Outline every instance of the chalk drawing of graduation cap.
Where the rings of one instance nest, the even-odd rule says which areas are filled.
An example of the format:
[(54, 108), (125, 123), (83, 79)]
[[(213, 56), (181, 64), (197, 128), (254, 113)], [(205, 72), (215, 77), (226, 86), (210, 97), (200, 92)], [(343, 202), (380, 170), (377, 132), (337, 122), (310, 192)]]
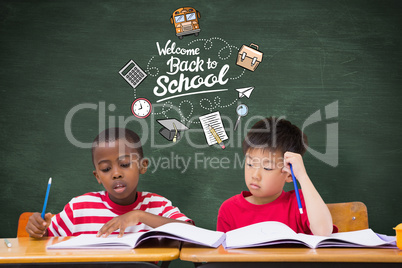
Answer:
[(164, 127), (160, 129), (159, 133), (165, 138), (170, 141), (176, 142), (177, 141), (181, 138), (181, 131), (184, 131), (190, 129), (176, 119), (160, 119), (156, 121)]

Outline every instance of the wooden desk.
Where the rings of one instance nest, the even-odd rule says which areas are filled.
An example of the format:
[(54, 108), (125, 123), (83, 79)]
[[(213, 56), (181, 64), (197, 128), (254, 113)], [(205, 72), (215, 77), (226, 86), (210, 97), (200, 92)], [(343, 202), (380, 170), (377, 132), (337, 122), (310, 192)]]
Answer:
[(196, 266), (203, 267), (265, 267), (268, 263), (272, 264), (276, 263), (275, 267), (287, 267), (291, 266), (304, 267), (332, 267), (339, 267), (341, 262), (342, 267), (355, 267), (360, 264), (365, 267), (377, 267), (381, 262), (381, 267), (402, 267), (402, 251), (398, 249), (381, 249), (359, 248), (326, 248), (314, 249), (298, 247), (287, 248), (283, 247), (274, 247), (238, 249), (232, 249), (226, 250), (221, 246), (217, 248), (209, 248), (197, 246), (185, 243), (181, 249), (180, 256), (181, 260), (193, 262)]
[(3, 239), (1, 239), (0, 248), (0, 264), (25, 263), (56, 263), (58, 267), (62, 263), (85, 263), (94, 262), (98, 263), (125, 262), (147, 262), (170, 261), (179, 258), (179, 252), (180, 242), (176, 241), (166, 240), (159, 241), (155, 239), (151, 239), (145, 242), (137, 248), (129, 250), (84, 250), (80, 249), (72, 250), (46, 250), (46, 246), (68, 239), (70, 237), (58, 238), (51, 238), (35, 239), (27, 237), (7, 239), (12, 243), (12, 248), (7, 248)]

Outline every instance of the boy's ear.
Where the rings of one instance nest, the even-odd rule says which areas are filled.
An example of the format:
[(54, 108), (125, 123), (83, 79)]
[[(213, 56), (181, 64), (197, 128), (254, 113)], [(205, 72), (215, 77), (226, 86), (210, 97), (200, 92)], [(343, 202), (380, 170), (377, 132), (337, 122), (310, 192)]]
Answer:
[(287, 183), (293, 182), (292, 176), (290, 172), (289, 174), (287, 171), (282, 170), (282, 171), (284, 174), (285, 178), (285, 182), (289, 182)]
[(139, 169), (140, 174), (144, 174), (147, 170), (147, 168), (149, 164), (149, 163), (148, 159), (142, 159), (141, 162), (140, 171)]
[(94, 169), (93, 173), (95, 177), (99, 184), (102, 184), (100, 179), (99, 178), (99, 177), (96, 171)]
[(292, 175), (288, 173), (287, 174), (285, 180), (285, 181), (289, 183), (292, 182), (293, 182)]

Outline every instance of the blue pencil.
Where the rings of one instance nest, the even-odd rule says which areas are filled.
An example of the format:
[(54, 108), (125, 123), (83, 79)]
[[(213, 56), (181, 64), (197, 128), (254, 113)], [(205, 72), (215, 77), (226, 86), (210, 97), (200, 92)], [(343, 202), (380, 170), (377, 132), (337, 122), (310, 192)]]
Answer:
[(41, 217), (44, 219), (45, 219), (45, 212), (48, 200), (48, 198), (49, 194), (52, 181), (52, 179), (50, 176), (48, 183), (45, 199), (42, 211)]
[(301, 214), (303, 214), (303, 210), (300, 197), (297, 185), (297, 182), (293, 172), (292, 165), (293, 164), (289, 164), (290, 166), (291, 173), (294, 185), (297, 201), (300, 213)]

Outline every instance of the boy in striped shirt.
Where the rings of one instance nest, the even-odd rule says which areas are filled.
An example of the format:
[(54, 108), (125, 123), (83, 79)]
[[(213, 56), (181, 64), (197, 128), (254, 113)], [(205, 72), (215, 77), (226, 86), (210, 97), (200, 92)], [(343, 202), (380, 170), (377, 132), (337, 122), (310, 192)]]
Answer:
[(116, 128), (110, 128), (99, 134), (94, 140), (92, 148), (92, 158), (95, 168), (93, 172), (99, 184), (102, 184), (106, 191), (88, 193), (74, 198), (64, 207), (63, 211), (54, 216), (50, 213), (45, 214), (45, 219), (42, 219), (40, 213), (35, 213), (30, 217), (26, 229), (30, 236), (37, 238), (48, 236), (76, 236), (82, 234), (93, 234), (106, 237), (111, 234), (117, 234), (122, 237), (124, 233), (147, 231), (170, 222), (179, 222), (194, 224), (192, 220), (186, 217), (178, 208), (173, 206), (169, 200), (157, 194), (137, 191), (140, 174), (145, 174), (149, 161), (143, 157), (143, 152), (139, 136), (134, 132), (128, 129)]

